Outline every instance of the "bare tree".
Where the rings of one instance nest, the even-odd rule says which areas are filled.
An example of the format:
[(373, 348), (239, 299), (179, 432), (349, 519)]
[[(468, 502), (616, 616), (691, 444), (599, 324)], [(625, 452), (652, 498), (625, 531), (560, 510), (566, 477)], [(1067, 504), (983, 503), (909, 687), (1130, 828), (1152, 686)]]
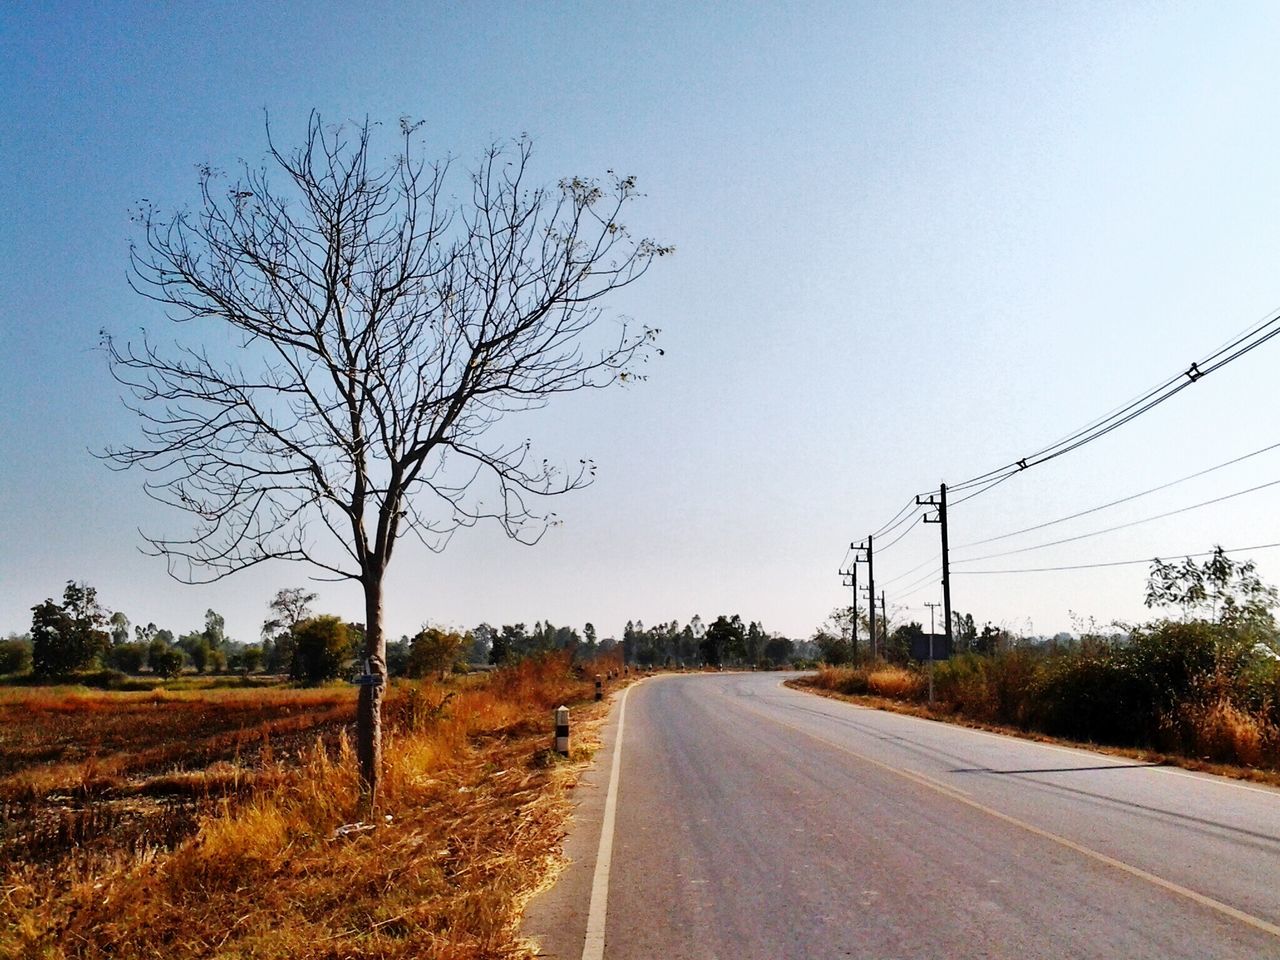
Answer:
[(400, 154), (381, 167), (370, 156), (371, 126), (332, 127), (313, 112), (302, 145), (289, 153), (277, 148), (268, 122), (265, 167), (242, 166), (236, 179), (202, 166), (198, 209), (165, 215), (148, 203), (136, 213), (143, 237), (131, 250), (131, 286), (165, 307), (170, 321), (202, 328), (199, 344), (164, 344), (144, 331), (137, 343), (103, 337), (113, 374), (132, 396), (126, 403), (142, 420), (142, 442), (104, 451), (111, 465), (144, 468), (148, 494), (195, 516), (191, 537), (146, 539), (179, 580), (204, 583), (269, 560), (303, 561), (333, 578), (359, 581), (366, 601), (366, 658), (377, 683), (360, 687), (357, 750), (366, 808), (374, 806), (381, 762), (381, 705), (387, 672), (382, 621), (384, 578), (397, 541), (411, 531), (430, 549), (440, 551), (456, 529), (493, 517), (514, 539), (536, 543), (554, 516), (540, 508), (541, 498), (580, 488), (595, 474), (589, 459), (566, 471), (534, 457), (529, 441), (504, 439), (493, 428), (507, 415), (543, 406), (554, 395), (626, 381), (655, 349), (656, 329), (604, 322), (601, 298), (635, 281), (672, 248), (631, 236), (619, 217), (636, 195), (635, 178), (566, 179), (553, 188), (527, 185), (531, 148), (528, 138), (490, 148), (469, 175), (469, 190), (458, 200), (445, 193), (452, 163), (424, 161), (418, 125), (400, 121)]

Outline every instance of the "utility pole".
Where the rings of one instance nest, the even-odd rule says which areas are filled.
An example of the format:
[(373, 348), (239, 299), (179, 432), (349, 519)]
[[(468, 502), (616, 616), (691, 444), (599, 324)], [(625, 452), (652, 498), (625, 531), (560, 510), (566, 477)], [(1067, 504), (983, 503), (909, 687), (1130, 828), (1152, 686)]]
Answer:
[(880, 595), (882, 619), (882, 629), (884, 644), (880, 645), (882, 650), (886, 644), (887, 646), (889, 621), (884, 591), (882, 590)]
[(954, 649), (950, 587), (946, 484), (942, 483), (937, 497), (931, 496), (926, 499), (917, 496), (916, 500), (917, 504), (935, 507), (937, 511), (936, 517), (924, 517), (926, 523), (940, 523), (942, 562), (942, 579), (945, 632), (949, 649)]
[(878, 647), (876, 633), (875, 599), (873, 561), (873, 537), (868, 535), (866, 548), (866, 560), (868, 568), (869, 614), (870, 655), (873, 663), (876, 659)]
[[(857, 577), (857, 557), (849, 570), (839, 570), (840, 576), (850, 578), (846, 583), (842, 581), (843, 585), (852, 587), (851, 628), (851, 647), (854, 661), (856, 662), (858, 649), (857, 624), (857, 600), (858, 596)], [(850, 549), (855, 549), (852, 543)]]
[[(873, 558), (873, 537), (868, 535), (865, 546), (850, 543), (850, 550), (855, 552), (854, 567), (856, 571), (856, 563), (866, 561), (868, 568), (868, 589), (867, 587), (869, 622), (869, 656), (873, 662), (876, 656), (877, 646), (875, 629), (876, 624)], [(856, 635), (856, 601), (857, 591), (855, 585), (855, 625), (854, 629)], [(866, 555), (860, 557), (860, 553)]]
[(929, 703), (932, 707), (934, 703), (934, 658), (935, 612), (936, 608), (941, 605), (936, 602), (926, 602), (925, 605), (930, 609), (931, 623), (929, 641)]

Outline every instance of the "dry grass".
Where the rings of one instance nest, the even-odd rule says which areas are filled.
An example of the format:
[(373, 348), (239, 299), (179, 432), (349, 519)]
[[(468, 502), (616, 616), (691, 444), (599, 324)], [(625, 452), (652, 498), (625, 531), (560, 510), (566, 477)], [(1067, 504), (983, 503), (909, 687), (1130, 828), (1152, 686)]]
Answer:
[(867, 687), (871, 694), (898, 699), (913, 700), (919, 699), (925, 688), (925, 680), (919, 673), (894, 666), (883, 666), (871, 671), (867, 677)]
[(1213, 761), (1259, 766), (1269, 762), (1275, 766), (1277, 759), (1277, 731), (1261, 717), (1241, 709), (1226, 699), (1220, 698), (1208, 704), (1185, 704), (1178, 710), (1175, 723), (1181, 730), (1183, 740), (1197, 756)]
[[(1280, 766), (1271, 768), (1247, 765), (1215, 758), (1205, 754), (1194, 755), (1158, 750), (1105, 745), (1049, 735), (1022, 727), (985, 720), (954, 711), (948, 706), (931, 709), (927, 704), (868, 694), (848, 692), (836, 686), (846, 668), (823, 667), (818, 674), (784, 681), (787, 686), (874, 709), (903, 714), (1039, 742), (1092, 751), (1158, 765), (1168, 765), (1190, 770), (1280, 787)], [(1269, 742), (1274, 750), (1280, 737), (1272, 736)]]
[(589, 729), (604, 715), (604, 704), (575, 708), (575, 755), (566, 763), (550, 752), (550, 711), (556, 704), (589, 701), (590, 685), (574, 676), (564, 660), (548, 660), (449, 685), (427, 683), (400, 688), (389, 699), (385, 773), (376, 828), (339, 837), (338, 831), (357, 804), (355, 764), (345, 735), (330, 749), (317, 740), (289, 765), (278, 758), (260, 765), (258, 786), (225, 798), (199, 821), (199, 834), (168, 851), (137, 852), (91, 870), (50, 870), (25, 862), (8, 867), (0, 897), (0, 956), (61, 960), (87, 958), (221, 957), (226, 958), (464, 958), (528, 956), (515, 927), (524, 901), (554, 869), (568, 805), (565, 793), (591, 752)]

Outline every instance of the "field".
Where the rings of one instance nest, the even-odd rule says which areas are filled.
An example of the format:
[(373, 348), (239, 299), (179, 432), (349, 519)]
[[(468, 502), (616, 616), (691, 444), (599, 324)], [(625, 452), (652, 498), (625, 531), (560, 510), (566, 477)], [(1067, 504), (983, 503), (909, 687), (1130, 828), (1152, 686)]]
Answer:
[[(590, 702), (591, 685), (563, 659), (550, 658), (479, 677), (396, 685), (388, 692), (384, 782), (375, 823), (352, 826), (358, 793), (350, 731), (355, 695), (350, 687), (291, 689), (284, 686), (116, 693), (69, 688), (6, 688), (0, 701), (0, 957), (31, 958), (290, 957), (479, 957), (528, 955), (515, 930), (522, 902), (556, 869), (558, 843), (569, 806), (564, 794), (593, 750), (592, 730), (605, 711)], [(575, 707), (575, 750), (567, 761), (550, 752), (550, 710), (562, 702)]]

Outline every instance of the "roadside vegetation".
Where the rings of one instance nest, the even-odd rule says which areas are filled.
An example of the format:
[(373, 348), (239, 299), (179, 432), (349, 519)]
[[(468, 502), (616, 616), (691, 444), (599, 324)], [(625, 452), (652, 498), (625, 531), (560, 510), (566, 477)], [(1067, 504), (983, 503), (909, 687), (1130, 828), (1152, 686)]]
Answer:
[[(1155, 564), (1148, 584), (1147, 605), (1180, 607), (1182, 616), (1035, 644), (992, 630), (988, 649), (966, 652), (934, 666), (935, 713), (1095, 744), (1146, 749), (1207, 761), (1280, 772), (1280, 638), (1272, 612), (1277, 592), (1257, 579), (1251, 564), (1236, 564), (1219, 551), (1206, 563)], [(928, 702), (927, 666), (905, 660), (894, 664), (883, 661), (824, 666), (807, 684), (846, 695), (879, 697), (912, 704)]]
[[(288, 958), (502, 957), (526, 955), (515, 927), (524, 901), (553, 872), (568, 805), (564, 794), (595, 747), (594, 727), (605, 708), (592, 702), (594, 672), (621, 671), (618, 659), (574, 665), (567, 655), (533, 656), (492, 673), (396, 682), (389, 693), (384, 789), (372, 823), (350, 823), (360, 786), (350, 744), (355, 695), (349, 687), (196, 690), (117, 693), (59, 688), (11, 688), (0, 693), (5, 764), (0, 789), (5, 816), (0, 841), (0, 956), (7, 958), (130, 958), (182, 956)], [(574, 748), (567, 761), (550, 752), (551, 710), (563, 702), (574, 708)]]

